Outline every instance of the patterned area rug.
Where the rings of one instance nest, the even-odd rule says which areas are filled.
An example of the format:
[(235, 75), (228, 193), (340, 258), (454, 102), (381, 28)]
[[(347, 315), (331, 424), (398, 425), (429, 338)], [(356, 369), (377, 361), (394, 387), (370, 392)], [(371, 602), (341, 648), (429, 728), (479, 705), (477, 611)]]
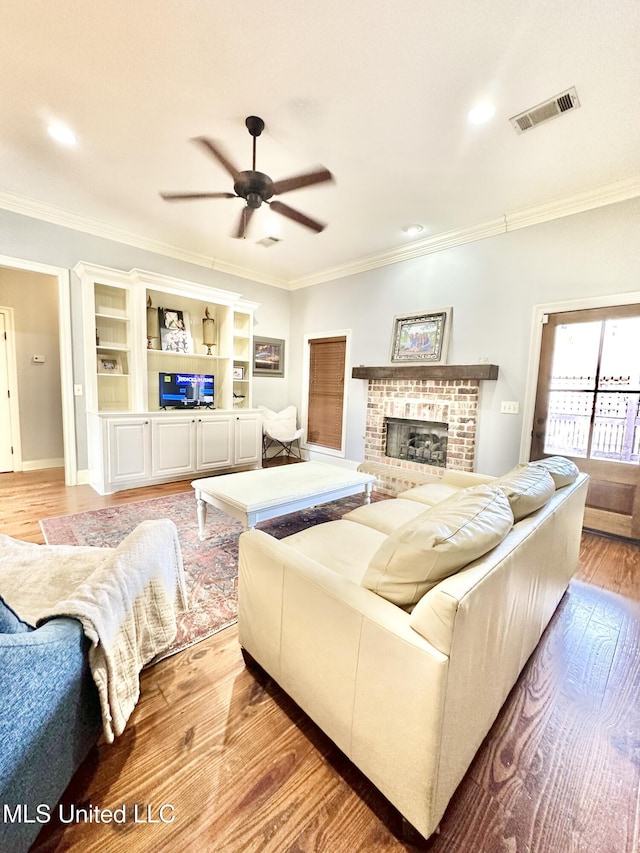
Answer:
[[(234, 623), (237, 616), (237, 585), (238, 539), (243, 527), (239, 522), (212, 506), (207, 507), (206, 541), (199, 542), (194, 494), (189, 492), (40, 520), (40, 524), (47, 544), (83, 545), (116, 547), (142, 520), (168, 518), (176, 524), (182, 549), (190, 611), (179, 618), (178, 633), (174, 642), (157, 660), (180, 651)], [(362, 495), (356, 495), (258, 524), (258, 528), (279, 539), (316, 524), (336, 519), (362, 503)]]

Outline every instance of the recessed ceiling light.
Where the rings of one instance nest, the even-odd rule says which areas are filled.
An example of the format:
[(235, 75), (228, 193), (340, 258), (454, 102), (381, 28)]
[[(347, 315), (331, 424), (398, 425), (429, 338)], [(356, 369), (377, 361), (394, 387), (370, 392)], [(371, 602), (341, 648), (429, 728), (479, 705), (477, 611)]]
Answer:
[(468, 119), (470, 123), (479, 124), (489, 121), (494, 115), (496, 110), (494, 105), (486, 101), (475, 106), (468, 114)]
[(77, 138), (70, 128), (63, 125), (53, 124), (47, 128), (49, 135), (62, 144), (72, 146), (77, 144)]
[(409, 236), (414, 236), (419, 233), (423, 231), (423, 226), (419, 224), (413, 224), (402, 227), (403, 232)]

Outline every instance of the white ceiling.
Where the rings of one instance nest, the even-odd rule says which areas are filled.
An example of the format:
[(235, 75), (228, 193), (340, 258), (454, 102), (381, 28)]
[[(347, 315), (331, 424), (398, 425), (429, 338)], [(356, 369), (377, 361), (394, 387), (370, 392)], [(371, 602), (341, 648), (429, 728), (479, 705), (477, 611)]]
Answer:
[[(472, 227), (531, 207), (640, 177), (640, 5), (637, 0), (393, 0), (125, 0), (3, 0), (0, 18), (0, 207), (18, 202), (78, 224), (178, 255), (233, 268), (263, 280), (294, 282), (408, 245), (401, 227), (417, 221), (425, 227), (420, 239)], [(277, 180), (324, 164), (337, 181), (288, 193), (282, 201), (329, 225), (318, 235), (263, 208), (255, 214), (248, 240), (230, 238), (243, 203), (238, 199), (167, 203), (158, 191), (232, 191), (230, 175), (189, 139), (203, 134), (221, 142), (239, 169), (251, 168), (251, 139), (243, 123), (249, 113), (263, 117), (267, 128), (258, 141), (257, 168)], [(573, 86), (577, 87), (581, 108), (519, 136), (508, 118)], [(63, 148), (46, 135), (46, 125), (55, 120), (70, 125), (80, 139), (76, 148)], [(482, 99), (495, 103), (496, 117), (484, 126), (469, 125), (466, 113)], [(270, 218), (279, 225), (282, 242), (265, 249), (255, 242), (274, 230)]]

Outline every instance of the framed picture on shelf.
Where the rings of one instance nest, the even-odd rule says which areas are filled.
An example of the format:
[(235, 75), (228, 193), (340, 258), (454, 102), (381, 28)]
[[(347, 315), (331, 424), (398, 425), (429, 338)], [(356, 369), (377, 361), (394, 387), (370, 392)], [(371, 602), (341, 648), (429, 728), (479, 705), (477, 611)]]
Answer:
[(113, 356), (99, 355), (97, 363), (97, 373), (102, 374), (121, 375), (123, 372), (122, 362), (120, 356)]
[(253, 376), (259, 376), (284, 377), (285, 340), (279, 339), (260, 337), (254, 337), (253, 342)]
[(244, 380), (245, 369), (244, 366), (233, 366), (232, 372), (232, 376), (233, 380)]
[(189, 314), (180, 310), (159, 307), (158, 312), (160, 329), (161, 347), (162, 351), (178, 353), (193, 353), (193, 340), (190, 333)]
[(419, 363), (446, 364), (451, 327), (452, 307), (436, 311), (419, 313), (394, 317), (391, 352), (391, 363)]

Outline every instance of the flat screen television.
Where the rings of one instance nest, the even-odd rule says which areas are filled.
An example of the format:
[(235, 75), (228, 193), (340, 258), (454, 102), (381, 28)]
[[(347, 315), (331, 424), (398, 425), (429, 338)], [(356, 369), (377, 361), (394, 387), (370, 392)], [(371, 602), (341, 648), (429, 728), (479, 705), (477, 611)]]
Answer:
[(214, 375), (183, 373), (161, 373), (159, 375), (159, 402), (160, 408), (177, 408), (214, 407)]

